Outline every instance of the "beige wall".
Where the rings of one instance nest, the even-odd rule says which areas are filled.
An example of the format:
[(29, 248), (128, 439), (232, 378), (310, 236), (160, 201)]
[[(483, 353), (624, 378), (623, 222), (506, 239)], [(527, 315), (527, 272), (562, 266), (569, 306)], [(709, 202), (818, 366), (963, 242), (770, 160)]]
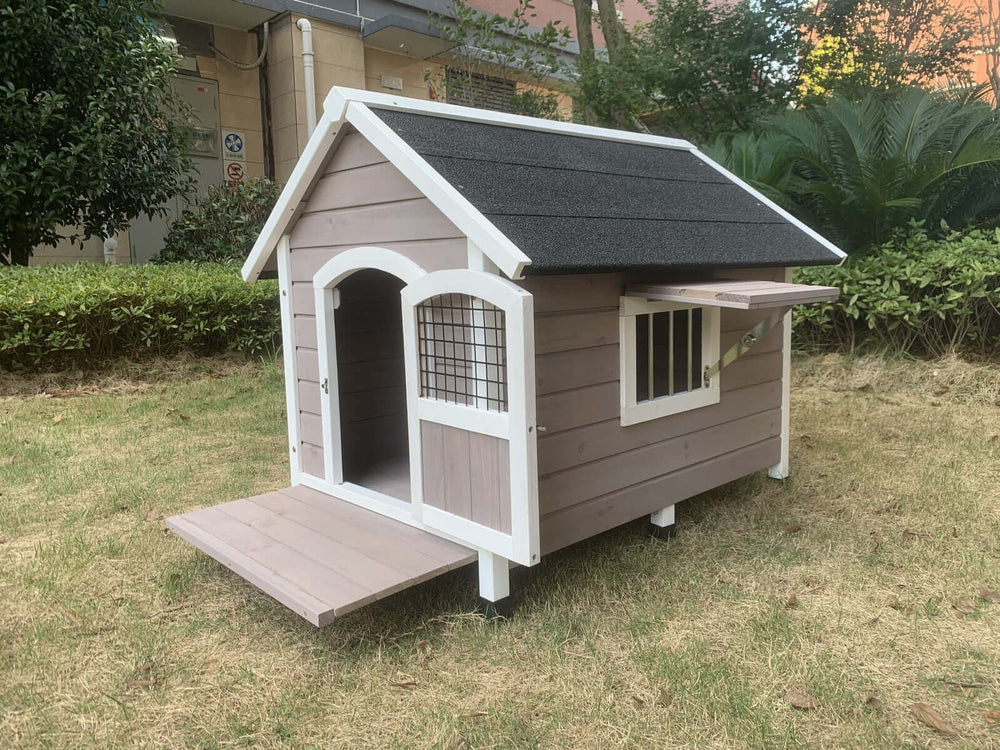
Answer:
[[(442, 79), (445, 67), (436, 63), (374, 49), (365, 49), (365, 88), (368, 90), (400, 95), (425, 100), (431, 98), (431, 87), (427, 76), (432, 80)], [(381, 76), (403, 79), (403, 91), (382, 86)]]
[[(103, 238), (94, 237), (82, 243), (82, 248), (80, 242), (61, 241), (55, 247), (43, 246), (35, 247), (29, 265), (41, 265), (58, 263), (89, 262), (104, 263)], [(127, 229), (117, 235), (118, 244), (117, 263), (130, 263), (129, 237)], [(65, 227), (59, 231), (68, 231)]]
[[(216, 81), (219, 88), (220, 125), (223, 130), (235, 130), (244, 134), (246, 156), (246, 171), (249, 176), (264, 176), (264, 158), (259, 69), (241, 70), (219, 57), (213, 58), (197, 56), (199, 76)], [(256, 34), (214, 26), (215, 48), (238, 62), (250, 63), (257, 59), (258, 54)]]
[[(301, 51), (301, 32), (295, 25), (300, 16), (290, 15), (272, 25), (269, 55), (271, 116), (271, 127), (274, 145), (275, 179), (283, 183), (287, 180), (307, 141), (304, 84)], [(365, 88), (364, 49), (358, 31), (310, 19), (313, 31), (314, 62), (317, 118), (322, 115), (323, 100), (331, 87), (337, 85), (358, 88)]]

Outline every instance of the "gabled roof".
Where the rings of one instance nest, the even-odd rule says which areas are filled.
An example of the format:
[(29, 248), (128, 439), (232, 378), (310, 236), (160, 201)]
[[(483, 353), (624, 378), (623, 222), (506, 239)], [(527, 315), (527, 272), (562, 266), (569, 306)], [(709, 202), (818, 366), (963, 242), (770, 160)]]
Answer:
[(524, 117), (335, 87), (326, 99), (324, 114), (245, 264), (243, 277), (254, 280), (295, 219), (300, 203), (317, 178), (342, 126), (348, 122), (370, 141), (510, 278), (549, 273), (837, 264), (845, 255), (835, 246), (712, 161), (686, 141)]

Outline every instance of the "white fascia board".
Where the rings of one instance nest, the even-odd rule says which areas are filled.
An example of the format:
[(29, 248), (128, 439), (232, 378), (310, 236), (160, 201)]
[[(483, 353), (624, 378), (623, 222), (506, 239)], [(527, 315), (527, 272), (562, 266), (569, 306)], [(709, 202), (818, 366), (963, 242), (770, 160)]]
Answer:
[(275, 250), (280, 239), (286, 232), (316, 174), (321, 167), (341, 127), (342, 119), (335, 111), (326, 110), (306, 145), (277, 201), (242, 268), (243, 278), (247, 281), (255, 281), (266, 263)]
[(757, 199), (773, 211), (818, 242), (837, 256), (841, 263), (848, 255), (827, 239), (772, 201), (741, 179), (696, 149), (692, 149), (692, 153), (698, 158)]
[[(524, 267), (531, 263), (530, 258), (484, 216), (453, 186), (436, 171), (395, 132), (363, 103), (352, 101), (348, 104), (345, 116), (347, 121), (376, 148), (461, 231), (468, 236), (509, 279), (522, 278)], [(328, 102), (338, 90), (334, 89)]]
[(605, 140), (683, 150), (694, 151), (695, 147), (688, 141), (651, 135), (542, 119), (472, 108), (381, 93), (337, 87), (333, 87), (323, 104), (327, 112), (336, 111), (347, 101), (393, 109), (398, 111), (487, 124)]

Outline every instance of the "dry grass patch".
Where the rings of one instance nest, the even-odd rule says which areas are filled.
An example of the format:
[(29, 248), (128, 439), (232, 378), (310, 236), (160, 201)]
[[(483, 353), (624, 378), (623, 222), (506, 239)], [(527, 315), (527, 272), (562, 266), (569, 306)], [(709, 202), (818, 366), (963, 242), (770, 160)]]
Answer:
[[(468, 613), (476, 596), (472, 570), (452, 572), (316, 630), (162, 528), (163, 516), (279, 487), (286, 476), (281, 372), (259, 365), (141, 384), (77, 398), (11, 397), (0, 400), (0, 587), (5, 613), (0, 629), (0, 740), (6, 746), (99, 747), (583, 747), (1000, 747), (1000, 662), (1000, 604), (981, 594), (1000, 589), (1000, 368), (957, 361), (890, 363), (828, 357), (798, 361), (793, 399), (793, 478), (780, 484), (756, 475), (680, 505), (677, 539), (666, 544), (646, 540), (637, 522), (548, 557), (536, 569), (515, 571), (516, 619), (490, 624)], [(910, 711), (913, 704), (929, 705), (958, 735), (951, 737)]]

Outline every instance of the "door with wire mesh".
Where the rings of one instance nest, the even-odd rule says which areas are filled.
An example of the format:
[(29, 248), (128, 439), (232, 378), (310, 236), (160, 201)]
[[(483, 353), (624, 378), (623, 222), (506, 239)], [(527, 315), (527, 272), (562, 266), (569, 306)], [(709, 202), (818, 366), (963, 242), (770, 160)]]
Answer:
[(429, 274), (403, 289), (405, 350), (407, 363), (412, 488), (414, 513), (424, 524), (447, 533), (468, 544), (528, 565), (538, 561), (537, 466), (535, 455), (533, 345), (531, 295), (496, 275), (481, 272), (448, 270)]

